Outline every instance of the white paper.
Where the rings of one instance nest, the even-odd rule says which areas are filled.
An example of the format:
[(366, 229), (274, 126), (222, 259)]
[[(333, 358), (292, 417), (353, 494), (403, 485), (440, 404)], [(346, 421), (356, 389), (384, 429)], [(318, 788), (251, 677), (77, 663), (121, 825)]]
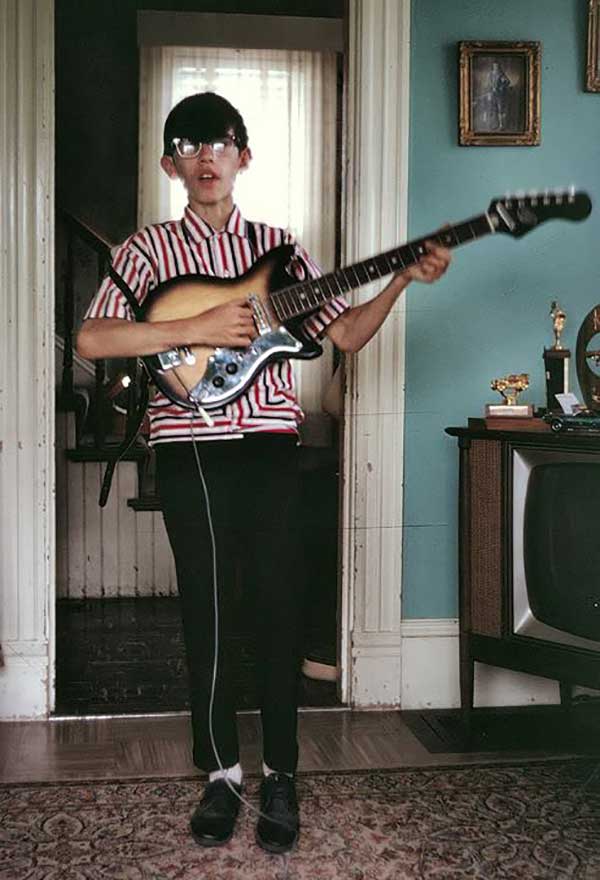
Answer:
[(561, 407), (563, 413), (571, 415), (579, 411), (582, 407), (575, 394), (571, 392), (566, 392), (568, 393), (554, 394)]

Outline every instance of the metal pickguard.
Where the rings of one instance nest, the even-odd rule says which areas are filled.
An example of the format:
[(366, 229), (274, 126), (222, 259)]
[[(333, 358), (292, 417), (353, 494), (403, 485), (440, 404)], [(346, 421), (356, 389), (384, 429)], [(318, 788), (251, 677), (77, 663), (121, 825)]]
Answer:
[(247, 349), (217, 348), (208, 361), (207, 367), (202, 379), (189, 392), (190, 401), (207, 409), (211, 409), (223, 406), (240, 395), (266, 363), (276, 358), (298, 356), (303, 348), (302, 343), (291, 334), (285, 327), (281, 326), (276, 330), (271, 330), (261, 333)]

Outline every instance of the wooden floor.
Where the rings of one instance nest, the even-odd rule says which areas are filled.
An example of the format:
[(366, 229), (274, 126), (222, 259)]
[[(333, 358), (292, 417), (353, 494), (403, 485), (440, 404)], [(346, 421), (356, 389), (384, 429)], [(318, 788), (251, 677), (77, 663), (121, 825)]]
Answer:
[[(88, 780), (183, 776), (197, 772), (191, 760), (189, 714), (166, 715), (18, 722), (0, 723), (0, 782)], [(427, 766), (515, 761), (531, 757), (531, 753), (523, 752), (450, 753), (432, 754), (416, 739), (396, 711), (357, 711), (341, 710), (301, 710), (299, 722), (300, 754), (299, 772)], [(242, 765), (247, 773), (258, 773), (260, 766), (260, 721), (257, 713), (240, 713), (239, 722)], [(538, 751), (534, 754), (537, 759), (548, 756)]]

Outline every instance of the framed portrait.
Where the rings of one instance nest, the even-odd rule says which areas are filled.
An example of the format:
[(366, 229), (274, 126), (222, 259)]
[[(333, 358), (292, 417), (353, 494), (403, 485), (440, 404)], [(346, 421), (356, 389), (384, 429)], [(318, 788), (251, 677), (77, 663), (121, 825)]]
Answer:
[(599, 37), (600, 19), (600, 0), (589, 0), (588, 27), (588, 43), (586, 77), (586, 90), (593, 92), (600, 92), (600, 41)]
[(464, 41), (459, 44), (459, 144), (469, 146), (531, 146), (540, 144), (541, 46), (540, 42), (498, 42)]

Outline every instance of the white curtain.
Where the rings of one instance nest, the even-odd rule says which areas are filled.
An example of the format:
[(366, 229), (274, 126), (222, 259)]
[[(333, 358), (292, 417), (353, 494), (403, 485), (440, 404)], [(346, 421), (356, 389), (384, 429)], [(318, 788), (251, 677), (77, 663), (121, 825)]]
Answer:
[[(235, 199), (245, 217), (290, 229), (325, 272), (334, 268), (335, 226), (336, 94), (336, 53), (270, 50), (248, 50), (176, 47), (142, 47), (141, 52), (139, 182), (139, 225), (180, 217), (187, 198), (180, 183), (170, 181), (158, 166), (162, 151), (162, 126), (171, 107), (189, 94), (210, 90), (224, 96), (241, 112), (249, 132), (249, 143), (253, 156), (249, 170), (237, 178)], [(307, 414), (321, 413), (321, 399), (332, 373), (332, 352), (328, 343), (324, 356), (314, 362), (296, 362), (295, 369), (301, 403)]]

